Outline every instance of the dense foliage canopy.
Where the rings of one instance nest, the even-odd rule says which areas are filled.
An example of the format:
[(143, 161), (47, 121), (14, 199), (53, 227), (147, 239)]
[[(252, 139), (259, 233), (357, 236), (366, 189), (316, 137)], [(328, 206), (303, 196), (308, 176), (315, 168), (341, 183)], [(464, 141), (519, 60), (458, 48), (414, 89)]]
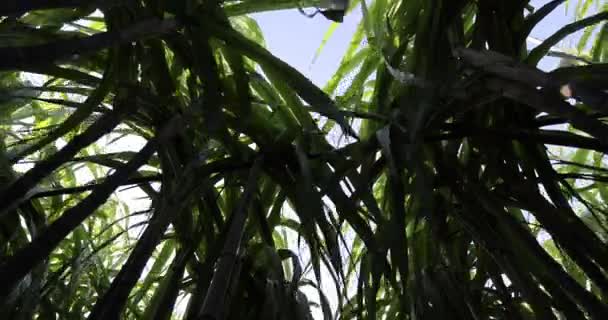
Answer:
[[(568, 1), (553, 0), (533, 8), (529, 0), (352, 0), (348, 10), (360, 10), (363, 17), (334, 76), (322, 89), (266, 49), (260, 28), (248, 13), (322, 5), (316, 0), (0, 0), (0, 125), (3, 141), (0, 151), (0, 319), (313, 319), (440, 319), (608, 319), (608, 166), (604, 160), (608, 147), (608, 4), (598, 0), (569, 1), (577, 19), (558, 27), (553, 35), (529, 49), (527, 40), (537, 24)], [(536, 67), (546, 56), (557, 56), (565, 63), (548, 73)], [(577, 48), (556, 49), (562, 39), (579, 32)]]

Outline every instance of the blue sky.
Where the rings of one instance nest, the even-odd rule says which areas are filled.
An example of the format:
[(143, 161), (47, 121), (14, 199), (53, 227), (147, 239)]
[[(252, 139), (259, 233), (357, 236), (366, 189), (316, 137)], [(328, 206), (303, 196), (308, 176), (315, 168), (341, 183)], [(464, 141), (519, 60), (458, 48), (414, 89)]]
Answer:
[(360, 11), (356, 10), (346, 16), (344, 22), (339, 26), (315, 63), (311, 64), (315, 53), (331, 23), (320, 14), (312, 18), (305, 17), (297, 10), (286, 10), (269, 12), (252, 15), (258, 22), (265, 36), (268, 49), (274, 54), (294, 67), (307, 76), (316, 84), (322, 86), (331, 76), (336, 69), (340, 60), (361, 17)]
[[(268, 12), (252, 15), (258, 22), (265, 35), (267, 46), (271, 52), (297, 69), (308, 77), (319, 86), (323, 86), (336, 69), (355, 29), (361, 18), (361, 12), (358, 8), (345, 17), (344, 23), (340, 24), (330, 40), (326, 45), (318, 59), (312, 64), (313, 57), (331, 23), (320, 14), (312, 18), (305, 17), (297, 10), (289, 10)], [(536, 38), (545, 39), (565, 24), (572, 21), (574, 8), (569, 8), (567, 13), (563, 4), (550, 15), (533, 31), (532, 36)], [(555, 67), (558, 61), (553, 57), (542, 62), (541, 69), (551, 69)], [(530, 3), (537, 8), (550, 1), (544, 0), (534, 0)], [(568, 40), (566, 44), (573, 45), (573, 40)]]

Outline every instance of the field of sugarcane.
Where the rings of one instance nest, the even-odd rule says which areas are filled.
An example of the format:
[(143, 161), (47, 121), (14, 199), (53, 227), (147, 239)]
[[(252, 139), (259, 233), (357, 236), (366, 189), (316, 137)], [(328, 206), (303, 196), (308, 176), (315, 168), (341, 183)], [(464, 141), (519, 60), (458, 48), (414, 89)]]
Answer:
[[(601, 0), (505, 1), (481, 0), (1, 0), (0, 9), (0, 319), (90, 319), (323, 320), (532, 319), (608, 319), (608, 161), (608, 3)], [(264, 35), (252, 14), (277, 14), (285, 8), (339, 22), (358, 11), (362, 18), (331, 79), (321, 88), (264, 46)], [(570, 13), (550, 36), (530, 44), (530, 33), (552, 13), (562, 10)], [(538, 68), (547, 57), (562, 60), (555, 70)]]

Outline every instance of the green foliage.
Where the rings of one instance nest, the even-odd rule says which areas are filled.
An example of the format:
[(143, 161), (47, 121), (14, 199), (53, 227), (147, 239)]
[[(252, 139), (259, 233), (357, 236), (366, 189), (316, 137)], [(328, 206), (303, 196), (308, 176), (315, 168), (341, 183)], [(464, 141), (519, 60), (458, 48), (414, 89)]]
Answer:
[[(350, 10), (361, 10), (364, 15), (332, 79), (321, 89), (265, 48), (263, 34), (250, 13), (324, 5), (315, 0), (133, 1), (1, 1), (0, 7), (0, 240), (0, 318), (9, 319), (605, 319), (608, 310), (608, 169), (603, 159), (608, 150), (608, 29), (606, 4), (595, 0), (550, 1), (542, 8), (532, 8), (527, 0), (391, 0), (351, 1)], [(535, 26), (566, 3), (577, 17), (533, 49), (525, 43)], [(535, 67), (547, 55), (569, 60), (548, 73)], [(553, 46), (577, 31), (581, 34), (576, 48), (558, 51)], [(338, 26), (333, 24), (317, 54)]]

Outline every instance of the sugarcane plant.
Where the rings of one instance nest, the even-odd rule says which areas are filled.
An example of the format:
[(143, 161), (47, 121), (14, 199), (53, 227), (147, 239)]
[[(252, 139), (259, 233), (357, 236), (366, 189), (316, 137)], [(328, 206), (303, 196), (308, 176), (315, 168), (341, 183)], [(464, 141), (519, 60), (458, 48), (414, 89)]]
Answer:
[[(0, 299), (0, 319), (538, 319), (606, 319), (608, 312), (608, 167), (603, 159), (608, 150), (608, 4), (598, 0), (565, 1), (423, 0), (320, 1), (312, 0), (35, 0), (0, 1)], [(338, 22), (361, 13), (361, 20), (331, 80), (322, 88), (265, 48), (263, 33), (251, 14), (268, 11), (316, 8)], [(566, 9), (576, 18), (556, 27), (552, 35), (530, 46), (531, 33), (548, 15)], [(564, 62), (554, 69), (538, 68), (546, 57), (558, 57)], [(563, 46), (574, 35), (577, 45)]]

